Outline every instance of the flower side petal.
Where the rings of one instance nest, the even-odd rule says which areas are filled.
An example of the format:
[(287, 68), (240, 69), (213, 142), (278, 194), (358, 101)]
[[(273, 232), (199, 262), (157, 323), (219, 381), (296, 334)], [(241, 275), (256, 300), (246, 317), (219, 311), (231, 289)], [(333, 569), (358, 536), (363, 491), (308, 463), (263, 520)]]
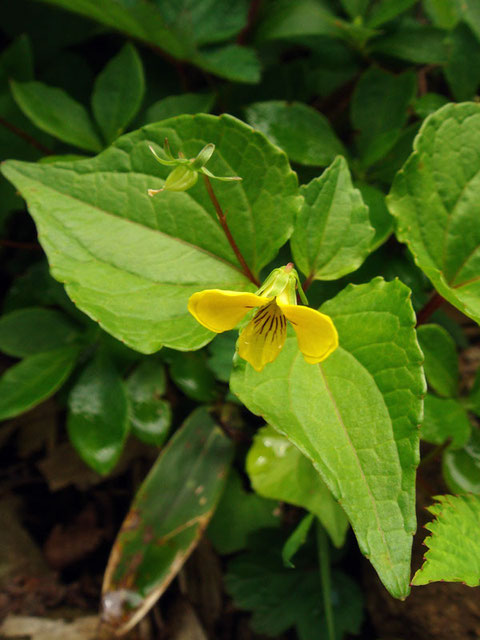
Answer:
[(266, 364), (275, 360), (283, 346), (286, 338), (286, 319), (277, 303), (273, 300), (270, 304), (257, 312), (254, 317), (242, 331), (239, 337), (238, 344), (238, 350), (239, 356), (248, 361), (256, 371), (261, 371)]
[(305, 306), (289, 305), (281, 305), (282, 311), (293, 327), (297, 335), (298, 346), (304, 357), (307, 363), (315, 364), (324, 360), (338, 347), (338, 333), (330, 317), (314, 309)]
[(188, 309), (198, 322), (211, 331), (218, 333), (233, 329), (251, 309), (268, 304), (271, 299), (250, 293), (214, 289), (197, 292), (191, 296), (188, 303)]

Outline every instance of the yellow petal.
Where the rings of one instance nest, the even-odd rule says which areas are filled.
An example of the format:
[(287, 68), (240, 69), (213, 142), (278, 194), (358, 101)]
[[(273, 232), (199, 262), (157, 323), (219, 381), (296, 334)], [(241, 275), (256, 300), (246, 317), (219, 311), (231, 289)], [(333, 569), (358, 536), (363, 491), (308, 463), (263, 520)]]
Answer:
[(239, 356), (248, 361), (256, 371), (261, 371), (266, 364), (274, 360), (278, 355), (284, 344), (286, 337), (286, 320), (279, 306), (273, 300), (266, 306), (258, 311), (250, 322), (242, 331), (239, 337), (238, 344), (238, 350)]
[(328, 357), (338, 346), (338, 335), (335, 327), (330, 317), (306, 306), (288, 305), (281, 305), (281, 310), (292, 325), (297, 335), (298, 346), (304, 357), (307, 363), (314, 364), (322, 361)]
[(251, 309), (268, 304), (271, 299), (250, 293), (212, 289), (195, 293), (190, 298), (188, 304), (188, 310), (194, 316), (197, 321), (208, 329), (217, 333), (233, 329)]

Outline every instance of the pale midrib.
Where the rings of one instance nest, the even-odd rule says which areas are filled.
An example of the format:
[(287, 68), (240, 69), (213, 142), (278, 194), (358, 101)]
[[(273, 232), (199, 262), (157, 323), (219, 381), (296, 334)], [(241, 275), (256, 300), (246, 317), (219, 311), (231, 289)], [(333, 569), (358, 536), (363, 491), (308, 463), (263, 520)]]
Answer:
[(332, 393), (325, 375), (321, 364), (318, 365), (327, 392), (334, 408), (335, 413), (339, 422), (350, 445), (352, 450), (370, 499), (373, 506), (373, 510), (377, 524), (377, 527), (380, 533), (386, 550), (389, 563), (392, 570), (393, 571), (394, 564), (392, 560), (390, 552), (380, 520), (376, 503), (368, 481), (352, 441)]
[[(39, 181), (29, 178), (34, 185), (38, 183), (45, 189), (53, 193), (74, 201), (79, 204), (93, 209), (99, 213), (117, 220), (121, 220), (134, 225), (143, 230), (148, 230), (194, 250), (202, 253), (215, 260), (224, 264), (242, 275), (244, 275), (240, 268), (221, 257), (216, 255), (205, 249), (175, 236), (171, 236), (157, 229), (145, 226), (128, 218), (122, 217), (107, 211), (97, 206), (85, 202), (74, 196), (55, 190), (54, 188)], [(49, 214), (66, 232), (71, 237), (96, 261), (113, 266), (108, 262), (92, 254), (88, 247), (76, 237), (60, 219), (51, 212)], [(126, 269), (122, 268), (121, 270), (134, 276), (143, 278), (157, 284), (155, 280), (151, 280), (145, 276), (130, 272)], [(158, 284), (168, 284), (159, 282)], [(24, 177), (19, 171), (20, 176)]]

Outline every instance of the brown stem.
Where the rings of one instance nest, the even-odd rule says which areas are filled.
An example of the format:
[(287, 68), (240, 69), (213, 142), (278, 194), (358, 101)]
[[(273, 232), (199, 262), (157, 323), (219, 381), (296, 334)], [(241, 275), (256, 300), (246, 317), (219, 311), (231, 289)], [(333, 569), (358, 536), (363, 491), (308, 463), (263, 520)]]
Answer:
[(430, 317), (445, 301), (443, 297), (439, 295), (436, 291), (424, 306), (417, 315), (417, 326), (426, 323)]
[(40, 142), (24, 131), (6, 120), (0, 116), (0, 124), (25, 141), (38, 150), (47, 155), (52, 155), (54, 152), (45, 146)]
[(20, 249), (31, 250), (40, 250), (42, 249), (40, 245), (36, 243), (23, 242), (19, 242), (6, 239), (0, 239), (0, 246)]
[(237, 37), (237, 44), (242, 45), (244, 44), (249, 34), (256, 19), (262, 0), (251, 0), (248, 13), (246, 25), (242, 30)]
[(207, 191), (216, 211), (220, 224), (241, 266), (244, 273), (256, 286), (260, 286), (260, 282), (252, 273), (238, 247), (233, 237), (227, 224), (226, 217), (213, 190), (210, 180), (207, 175), (202, 175)]
[(304, 292), (306, 292), (311, 285), (314, 279), (314, 273), (312, 272), (307, 278), (304, 282), (302, 286)]

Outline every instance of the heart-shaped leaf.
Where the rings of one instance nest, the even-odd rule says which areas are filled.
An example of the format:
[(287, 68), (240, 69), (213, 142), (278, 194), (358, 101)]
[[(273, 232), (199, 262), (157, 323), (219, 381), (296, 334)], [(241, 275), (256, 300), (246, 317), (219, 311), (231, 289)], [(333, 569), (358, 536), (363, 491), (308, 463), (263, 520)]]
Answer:
[(415, 337), (414, 318), (409, 289), (398, 281), (386, 282), (379, 277), (368, 284), (348, 287), (335, 298), (321, 307), (322, 311), (332, 317), (339, 333), (340, 347), (323, 362), (317, 365), (307, 364), (298, 349), (295, 337), (289, 336), (278, 358), (258, 374), (251, 366), (239, 363), (231, 379), (232, 389), (250, 410), (261, 415), (310, 458), (333, 494), (347, 513), (362, 551), (370, 560), (387, 588), (395, 597), (404, 598), (409, 591), (411, 544), (416, 525), (415, 512), (415, 468), (418, 463), (418, 425), (420, 421), (425, 382), (421, 366), (422, 356)]

